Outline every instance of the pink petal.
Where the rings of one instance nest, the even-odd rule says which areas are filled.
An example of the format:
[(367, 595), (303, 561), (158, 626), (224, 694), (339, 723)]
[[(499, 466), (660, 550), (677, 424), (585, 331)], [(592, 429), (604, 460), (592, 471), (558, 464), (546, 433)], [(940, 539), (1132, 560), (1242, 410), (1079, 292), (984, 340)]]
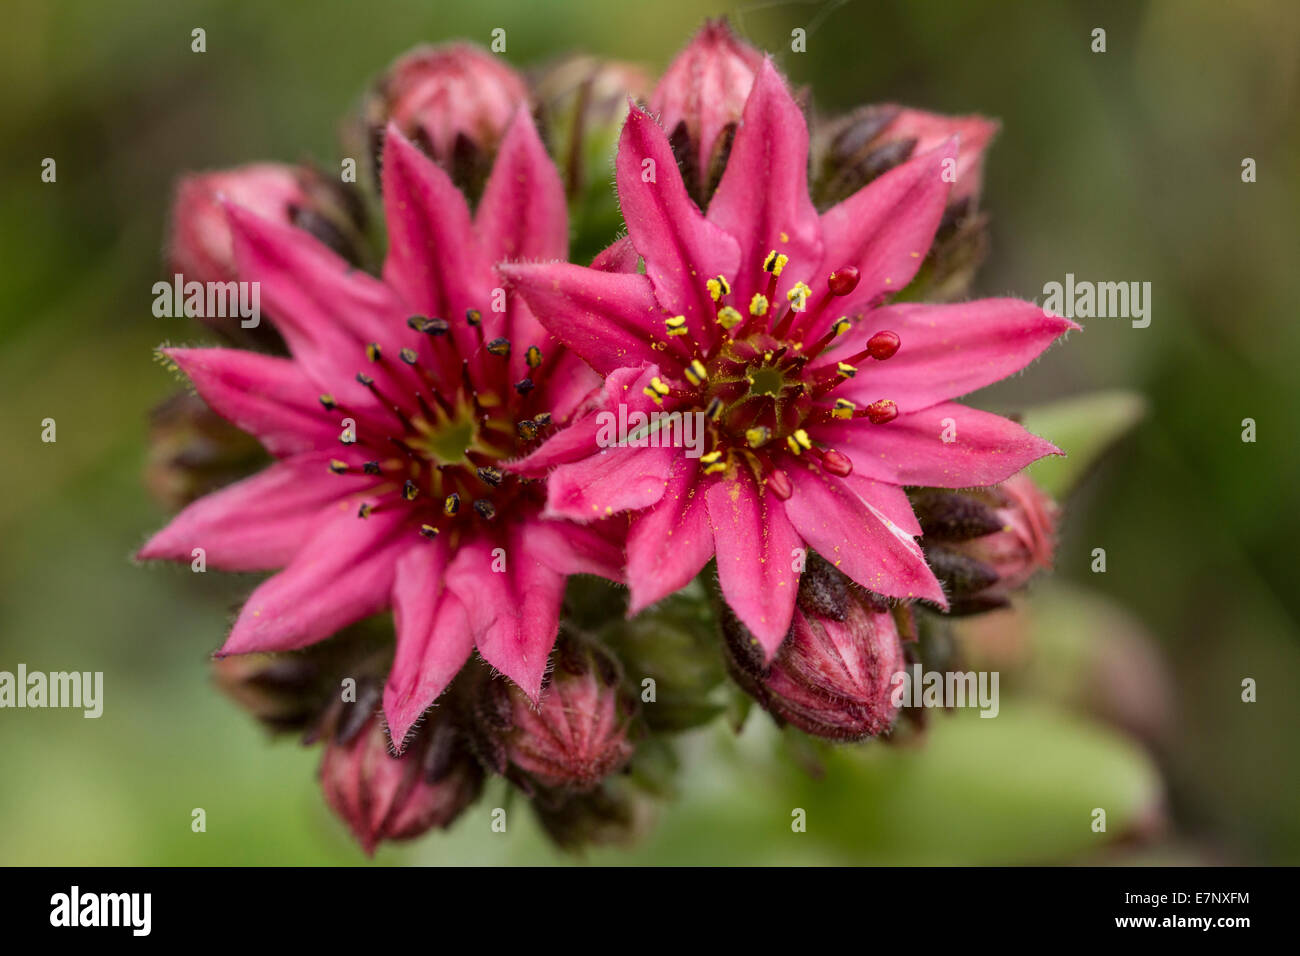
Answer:
[(528, 546), (520, 527), (514, 526), (498, 539), (479, 535), (461, 544), (446, 574), (446, 587), (459, 598), (465, 608), (478, 650), (486, 661), (517, 684), (535, 701), (539, 695), (549, 653), (557, 635), (560, 606), (564, 587), (564, 576), (551, 568)]
[(719, 185), (708, 209), (708, 219), (724, 229), (739, 242), (739, 270), (732, 283), (737, 293), (736, 301), (747, 302), (753, 293), (765, 290), (767, 278), (762, 265), (770, 250), (788, 255), (790, 259), (777, 287), (780, 296), (798, 280), (810, 280), (810, 271), (821, 261), (822, 251), (820, 220), (807, 192), (808, 132), (804, 117), (769, 58), (765, 58), (757, 73)]
[(630, 239), (625, 236), (616, 240), (598, 254), (591, 263), (591, 268), (603, 271), (621, 273), (637, 273), (640, 257)]
[(544, 374), (540, 387), (545, 398), (545, 407), (549, 409), (554, 421), (561, 425), (567, 424), (592, 401), (602, 393), (604, 381), (577, 353), (566, 349), (561, 352), (549, 371)]
[(864, 501), (843, 481), (816, 468), (793, 465), (787, 471), (794, 488), (791, 498), (785, 502), (786, 514), (804, 540), (823, 557), (859, 584), (878, 594), (904, 599), (923, 598), (947, 606), (940, 584), (926, 564), (919, 546), (906, 534)]
[(578, 574), (592, 574), (617, 582), (623, 580), (623, 540), (626, 536), (626, 521), (620, 517), (584, 525), (536, 517), (526, 524), (526, 538), (531, 552), (543, 557), (549, 566), (565, 575)]
[(762, 647), (765, 658), (770, 658), (785, 638), (789, 630), (798, 590), (799, 575), (794, 569), (802, 543), (779, 500), (765, 488), (760, 489), (746, 468), (738, 468), (735, 478), (717, 481), (705, 494), (707, 509), (716, 547), (719, 584), (728, 604)]
[[(796, 329), (811, 329), (824, 304), (827, 313), (819, 317), (824, 321), (861, 312), (877, 304), (880, 297), (901, 291), (913, 278), (930, 247), (948, 199), (951, 184), (943, 181), (944, 160), (956, 160), (957, 144), (954, 138), (882, 175), (822, 215), (821, 220), (825, 249), (817, 282), (810, 283), (814, 291)], [(857, 268), (861, 277), (853, 294), (843, 298), (830, 297), (824, 276), (847, 265)]]
[(714, 539), (705, 499), (706, 484), (698, 483), (699, 470), (698, 461), (682, 456), (674, 459), (663, 495), (656, 505), (634, 516), (627, 537), (627, 580), (632, 593), (628, 613), (634, 614), (683, 587), (695, 577), (714, 553)]
[[(1039, 458), (1063, 452), (1006, 418), (955, 403), (947, 402), (900, 417), (885, 425), (872, 425), (863, 420), (838, 421), (817, 427), (817, 438), (848, 454), (854, 462), (854, 473), (894, 484), (955, 488), (989, 485), (1005, 480)], [(945, 434), (954, 440), (945, 443)]]
[(892, 399), (905, 414), (965, 394), (1005, 378), (1029, 364), (1058, 337), (1079, 326), (1069, 320), (1048, 314), (1032, 303), (1013, 299), (987, 299), (951, 305), (901, 304), (878, 309), (870, 312), (826, 354), (827, 365), (864, 349), (871, 336), (884, 329), (898, 333), (901, 343), (898, 352), (886, 361), (863, 360), (864, 373), (840, 386), (834, 394), (865, 404), (883, 398)]
[(840, 479), (860, 498), (908, 535), (917, 536), (923, 532), (913, 509), (909, 498), (901, 487), (855, 473)]
[(272, 570), (289, 564), (310, 537), (333, 515), (332, 505), (341, 504), (352, 514), (358, 505), (346, 503), (350, 496), (365, 490), (374, 480), (362, 475), (335, 475), (328, 472), (329, 454), (309, 453), (276, 463), (261, 472), (204, 497), (185, 508), (139, 550), (137, 558), (191, 562), (194, 548), (204, 548), (206, 562), (212, 567), (232, 571)]
[(496, 160), (477, 209), (475, 223), (485, 254), (491, 263), (520, 259), (558, 259), (566, 257), (568, 242), (567, 208), (564, 188), (559, 175), (538, 135), (529, 112), (521, 107), (516, 113), (500, 145)]
[(318, 641), (360, 619), (383, 610), (389, 603), (397, 559), (405, 549), (424, 543), (405, 522), (404, 510), (381, 511), (364, 520), (351, 511), (323, 520), (317, 534), (304, 540), (302, 549), (286, 569), (261, 584), (246, 601), (220, 654), (292, 650)]
[(562, 464), (577, 462), (601, 452), (602, 429), (609, 413), (617, 417), (620, 404), (627, 404), (629, 416), (633, 411), (649, 412), (654, 409), (653, 402), (642, 392), (651, 379), (659, 374), (657, 366), (651, 365), (643, 368), (621, 368), (609, 375), (604, 384), (604, 389), (572, 423), (558, 432), (530, 454), (509, 464), (509, 471), (533, 478), (545, 477), (552, 468)]
[(197, 392), (215, 412), (242, 430), (257, 437), (271, 454), (281, 457), (301, 452), (331, 447), (338, 442), (340, 431), (327, 418), (319, 401), (320, 392), (294, 361), (241, 350), (212, 348), (197, 349), (169, 348), (161, 350), (192, 380)]
[(466, 309), (476, 308), (482, 313), (483, 333), (489, 340), (504, 333), (503, 315), (490, 310), (492, 265), (478, 242), (465, 198), (442, 169), (425, 156), (390, 124), (386, 134), (383, 158), (383, 200), (390, 247), (383, 268), (384, 280), (399, 292), (413, 311), (448, 320), (457, 349), (463, 357), (476, 351), (478, 333), (464, 321)]
[(459, 599), (443, 587), (443, 576), (447, 562), (447, 546), (438, 538), (431, 542), (422, 542), (408, 549), (397, 562), (392, 597), (397, 644), (394, 662), (384, 689), (383, 704), (392, 740), (400, 752), (410, 728), (453, 680), (472, 652), (474, 641), (467, 617)]
[(647, 447), (616, 446), (601, 449), (589, 458), (557, 467), (548, 478), (547, 516), (584, 522), (631, 510), (637, 510), (656, 504), (664, 494), (666, 482), (673, 460), (682, 455), (682, 450), (671, 447)]
[(660, 360), (660, 354), (652, 345), (666, 340), (664, 318), (648, 279), (643, 275), (606, 272), (565, 263), (539, 264), (516, 263), (499, 266), (499, 271), (523, 297), (534, 314), (553, 335), (605, 376), (617, 369)]
[[(390, 287), (350, 265), (302, 229), (264, 219), (239, 206), (225, 205), (241, 280), (259, 283), (262, 310), (271, 316), (305, 374), (317, 385), (318, 392), (329, 392), (350, 408), (370, 408), (375, 404), (369, 391), (354, 381), (355, 373), (366, 363), (365, 344), (375, 341), (395, 355), (409, 334), (404, 325), (404, 309)], [(397, 374), (414, 375), (408, 369)]]
[[(708, 278), (718, 274), (733, 276), (739, 263), (739, 249), (735, 239), (706, 219), (688, 196), (666, 136), (650, 115), (634, 104), (621, 134), (616, 164), (616, 177), (620, 203), (633, 245), (645, 260), (646, 270), (660, 304), (672, 315), (684, 314), (694, 343), (712, 343), (716, 334), (714, 306), (705, 284)], [(653, 172), (653, 182), (643, 180)]]

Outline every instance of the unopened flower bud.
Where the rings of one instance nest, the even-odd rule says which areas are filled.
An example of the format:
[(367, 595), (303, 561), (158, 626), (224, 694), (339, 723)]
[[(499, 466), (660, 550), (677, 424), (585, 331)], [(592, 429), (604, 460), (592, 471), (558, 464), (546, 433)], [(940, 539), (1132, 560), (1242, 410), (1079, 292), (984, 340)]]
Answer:
[(800, 582), (800, 594), (789, 635), (767, 668), (756, 656), (752, 639), (727, 607), (723, 609), (723, 626), (733, 678), (774, 717), (815, 736), (853, 741), (882, 734), (891, 728), (899, 708), (892, 701), (895, 675), (906, 667), (904, 653), (894, 613), (849, 582), (828, 563), (814, 556)]
[(202, 496), (253, 473), (265, 463), (266, 455), (257, 440), (216, 415), (199, 396), (187, 391), (176, 393), (150, 411), (148, 459), (145, 468), (145, 483), (154, 498), (170, 509), (177, 510)]
[(380, 841), (412, 839), (435, 827), (448, 827), (480, 794), (483, 771), (462, 744), (459, 732), (447, 716), (435, 711), (409, 742), (400, 757), (393, 755), (386, 729), (375, 713), (352, 735), (327, 739), (320, 769), (320, 781), (327, 803), (349, 828), (367, 854), (372, 854)]
[(378, 185), (384, 129), (390, 122), (447, 171), (460, 188), (473, 198), (481, 192), (502, 136), (519, 107), (528, 108), (529, 94), (522, 78), (499, 57), (466, 42), (446, 45), (417, 47), (398, 58), (380, 78), (364, 102), (359, 124), (348, 131), (348, 147), (365, 151), (374, 164), (374, 181)]
[(1037, 571), (1051, 568), (1055, 546), (1059, 507), (1023, 472), (998, 485), (961, 492), (924, 489), (913, 498), (924, 535), (928, 563), (950, 592), (952, 614), (973, 613), (1007, 605), (1008, 594), (1023, 587)]
[(864, 107), (828, 124), (818, 136), (820, 157), (813, 189), (818, 208), (825, 209), (843, 200), (873, 180), (911, 158), (938, 147), (954, 135), (959, 139), (958, 153), (951, 173), (952, 189), (931, 250), (903, 298), (948, 301), (964, 296), (988, 249), (987, 218), (978, 209), (982, 185), (984, 156), (999, 124), (979, 116), (947, 116), (888, 104)]
[(475, 745), (483, 762), (527, 788), (544, 787), (578, 792), (590, 790), (627, 763), (635, 750), (628, 733), (636, 707), (635, 699), (622, 687), (618, 663), (605, 649), (562, 634), (553, 653), (553, 665), (536, 706), (517, 685), (493, 679), (484, 680), (475, 696)]
[(589, 845), (627, 847), (633, 845), (650, 830), (657, 815), (657, 804), (653, 797), (631, 781), (616, 777), (607, 779), (591, 792), (579, 793), (544, 791), (533, 796), (532, 807), (544, 831), (562, 850), (577, 851)]
[(732, 141), (763, 58), (761, 52), (737, 37), (725, 20), (708, 21), (669, 66), (651, 95), (649, 105), (668, 134), (688, 189), (703, 207), (716, 189), (729, 155)]
[[(167, 258), (170, 269), (186, 282), (228, 282), (240, 280), (234, 259), (233, 242), (222, 199), (250, 210), (260, 216), (303, 229), (355, 264), (360, 262), (364, 212), (357, 195), (342, 184), (309, 167), (264, 163), (184, 176), (177, 185), (172, 211)], [(243, 328), (241, 316), (200, 316), (205, 323), (237, 344), (284, 349), (270, 323), (262, 322), (251, 328)]]
[(245, 654), (213, 660), (213, 677), (218, 687), (272, 732), (305, 730), (319, 717), (325, 705), (318, 662), (313, 656), (304, 654), (283, 655), (261, 654)]

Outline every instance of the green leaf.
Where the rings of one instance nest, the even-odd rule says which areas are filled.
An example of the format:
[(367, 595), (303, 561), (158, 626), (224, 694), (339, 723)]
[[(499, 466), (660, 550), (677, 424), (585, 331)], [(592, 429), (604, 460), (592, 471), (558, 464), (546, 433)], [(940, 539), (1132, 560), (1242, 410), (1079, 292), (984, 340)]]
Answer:
[(1029, 467), (1028, 474), (1043, 488), (1058, 499), (1064, 498), (1106, 450), (1139, 422), (1146, 414), (1146, 400), (1137, 393), (1117, 390), (1094, 393), (1034, 407), (1024, 412), (1023, 423), (1030, 431), (1051, 441), (1067, 453), (1064, 457), (1046, 458)]

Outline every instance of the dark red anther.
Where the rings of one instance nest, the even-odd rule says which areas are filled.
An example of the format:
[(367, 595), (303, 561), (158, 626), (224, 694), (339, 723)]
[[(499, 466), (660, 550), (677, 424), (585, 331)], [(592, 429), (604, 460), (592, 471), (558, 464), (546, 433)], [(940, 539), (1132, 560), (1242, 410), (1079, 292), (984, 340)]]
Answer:
[(872, 335), (868, 340), (867, 349), (872, 358), (881, 361), (888, 359), (897, 353), (902, 342), (896, 332), (884, 330)]
[(822, 467), (831, 474), (840, 477), (847, 477), (853, 471), (853, 462), (847, 455), (834, 449), (825, 449), (822, 455)]
[(828, 287), (832, 295), (839, 296), (845, 296), (854, 291), (860, 281), (860, 274), (858, 268), (851, 266), (844, 266), (830, 273), (828, 277)]
[(867, 416), (872, 424), (885, 424), (895, 419), (899, 413), (898, 407), (894, 401), (887, 399), (882, 399), (867, 406)]
[(776, 468), (769, 472), (765, 477), (768, 488), (781, 500), (786, 500), (790, 498), (793, 492), (792, 482), (783, 470)]

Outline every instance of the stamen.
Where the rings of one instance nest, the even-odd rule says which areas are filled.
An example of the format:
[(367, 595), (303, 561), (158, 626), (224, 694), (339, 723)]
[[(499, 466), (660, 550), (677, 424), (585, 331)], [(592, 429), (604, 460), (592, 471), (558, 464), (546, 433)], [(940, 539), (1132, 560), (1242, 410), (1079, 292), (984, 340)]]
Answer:
[(439, 535), (439, 529), (429, 524), (422, 524), (418, 532), (424, 537), (431, 540), (435, 538)]
[(536, 437), (538, 430), (536, 423), (534, 421), (525, 419), (520, 421), (516, 424), (517, 435), (527, 441), (531, 441)]
[(769, 305), (769, 300), (764, 294), (756, 293), (752, 298), (750, 303), (749, 310), (751, 315), (759, 317), (766, 315)]
[(366, 461), (362, 466), (365, 474), (378, 476), (383, 473), (380, 465), (377, 461)]
[(828, 287), (831, 294), (835, 296), (845, 296), (854, 291), (860, 280), (860, 274), (858, 269), (852, 266), (844, 266), (830, 273), (828, 277)]
[(360, 506), (358, 512), (357, 517), (361, 519), (366, 519), (374, 510), (372, 505), (363, 502)]
[(366, 346), (366, 353), (368, 358), (372, 363), (379, 362), (382, 357), (381, 346), (377, 343), (371, 343)]
[(465, 314), (467, 323), (471, 327), (477, 328), (481, 325), (482, 319), (481, 312), (476, 309), (467, 309)]
[(895, 419), (899, 413), (896, 403), (887, 399), (882, 399), (867, 406), (867, 418), (874, 424), (885, 424)]
[(445, 498), (443, 508), (444, 514), (448, 516), (453, 516), (458, 513), (460, 504), (460, 495), (454, 492)]
[(720, 418), (724, 408), (722, 400), (715, 395), (709, 401), (704, 411), (706, 417), (715, 422)]
[(686, 319), (684, 315), (680, 315), (664, 319), (667, 329), (667, 335), (672, 336), (679, 336), (688, 334), (689, 330), (686, 325)]
[(842, 419), (851, 419), (856, 406), (852, 401), (841, 398), (836, 399), (834, 408), (831, 413), (833, 418)]
[(763, 265), (763, 270), (777, 277), (779, 277), (789, 260), (787, 255), (778, 253), (773, 249), (765, 259)]
[(534, 369), (538, 368), (542, 364), (543, 358), (542, 353), (538, 347), (534, 345), (529, 347), (526, 352), (526, 362), (529, 368)]
[(857, 371), (856, 367), (845, 362), (838, 362), (836, 368), (837, 375), (843, 378), (851, 378), (855, 377)]
[(324, 409), (329, 411), (336, 410), (338, 407), (335, 398), (330, 394), (320, 394), (319, 400)]
[(671, 391), (670, 387), (657, 376), (652, 378), (649, 386), (643, 389), (643, 393), (653, 399), (656, 405), (662, 405), (662, 397), (668, 395)]
[(408, 318), (407, 323), (409, 327), (418, 332), (433, 336), (445, 335), (449, 330), (449, 323), (443, 318), (428, 318), (416, 315)]
[(696, 358), (684, 369), (684, 373), (689, 382), (693, 385), (698, 386), (707, 379), (707, 371), (704, 365)]
[(805, 308), (808, 296), (812, 293), (812, 289), (800, 280), (787, 292), (787, 298), (793, 310), (797, 312), (802, 312)]
[(503, 473), (499, 470), (493, 467), (487, 466), (477, 468), (477, 474), (480, 479), (491, 486), (500, 486), (503, 479)]
[(418, 360), (418, 354), (415, 350), (408, 347), (405, 347), (400, 350), (399, 355), (400, 359), (405, 363), (413, 366), (417, 364)]
[(794, 431), (791, 435), (787, 436), (787, 444), (793, 454), (798, 455), (807, 450), (811, 450), (812, 446), (811, 441), (807, 433), (804, 429), (800, 428)]
[(894, 331), (882, 330), (872, 335), (869, 339), (867, 345), (867, 352), (876, 360), (883, 361), (888, 359), (898, 352), (901, 344), (900, 338)]
[(531, 378), (525, 378), (514, 384), (514, 388), (519, 395), (526, 395), (534, 389), (535, 385)]
[(540, 427), (545, 427), (551, 423), (551, 414), (548, 412), (542, 412), (536, 415), (535, 415), (533, 420), (536, 425)]
[(758, 448), (767, 443), (771, 437), (771, 429), (766, 426), (755, 426), (746, 430), (745, 435), (748, 445), (752, 448)]
[(487, 499), (478, 499), (474, 501), (473, 506), (476, 512), (486, 520), (493, 520), (496, 516), (496, 511), (495, 507), (491, 501)]
[(821, 462), (823, 468), (831, 474), (840, 477), (846, 477), (853, 472), (853, 462), (847, 455), (834, 449), (824, 449)]
[(487, 343), (485, 347), (488, 352), (494, 355), (505, 357), (510, 356), (511, 346), (510, 341), (504, 337), (499, 337)]
[(336, 459), (332, 459), (329, 463), (329, 470), (335, 474), (345, 474), (348, 470), (348, 465), (343, 461)]
[(413, 480), (407, 479), (404, 484), (402, 491), (402, 496), (407, 502), (415, 500), (419, 493), (418, 487)]
[(717, 318), (718, 323), (725, 329), (729, 330), (740, 324), (743, 320), (743, 316), (738, 310), (731, 306), (725, 306), (718, 311)]

